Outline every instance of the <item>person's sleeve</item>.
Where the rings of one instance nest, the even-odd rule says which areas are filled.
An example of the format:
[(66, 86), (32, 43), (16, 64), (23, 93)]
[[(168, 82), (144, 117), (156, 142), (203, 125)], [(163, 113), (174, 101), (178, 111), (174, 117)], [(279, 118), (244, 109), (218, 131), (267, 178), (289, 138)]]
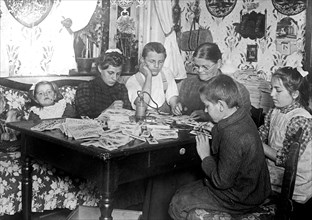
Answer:
[(74, 107), (69, 103), (67, 103), (66, 106), (65, 110), (63, 114), (63, 117), (69, 118), (73, 118), (77, 117), (77, 115)]
[(120, 84), (120, 94), (121, 98), (120, 98), (124, 103), (123, 108), (129, 109), (131, 110), (133, 109), (129, 99), (128, 92), (128, 91), (125, 85), (124, 84)]
[(92, 92), (89, 83), (83, 83), (78, 86), (75, 97), (75, 101), (76, 109), (78, 116), (87, 116), (93, 118), (94, 114), (92, 107), (91, 98), (92, 100)]
[(243, 156), (244, 155), (243, 148), (250, 148), (250, 141), (252, 137), (248, 137), (248, 133), (245, 138), (233, 141), (233, 136), (229, 135), (223, 137), (222, 146), (219, 147), (219, 155), (217, 160), (214, 156), (209, 156), (203, 159), (202, 164), (202, 168), (206, 175), (208, 179), (212, 182), (214, 186), (220, 189), (227, 189), (233, 186), (236, 177), (239, 171), (241, 166), (244, 159)]
[(128, 91), (128, 97), (130, 102), (133, 109), (135, 109), (135, 106), (134, 101), (136, 100), (137, 96), (137, 91), (142, 89), (142, 88), (139, 84), (135, 77), (135, 75), (131, 76), (127, 81), (126, 84), (125, 84)]
[(291, 145), (293, 140), (293, 136), (296, 134), (300, 127), (301, 129), (302, 127), (302, 133), (300, 145), (299, 158), (305, 151), (307, 146), (312, 140), (312, 136), (311, 123), (312, 123), (311, 119), (301, 116), (296, 117), (292, 118), (287, 128), (284, 141), (283, 142), (283, 147), (277, 151), (276, 160), (275, 164), (278, 166), (285, 166), (286, 161), (289, 150), (289, 148)]
[(250, 112), (251, 108), (251, 105), (250, 94), (247, 88), (242, 84), (236, 81), (239, 88), (239, 90), (241, 97), (241, 104), (244, 109), (248, 112)]
[(41, 120), (39, 116), (32, 111), (29, 113), (28, 120), (31, 120), (36, 121)]
[(260, 137), (262, 141), (263, 142), (268, 144), (268, 138), (269, 134), (270, 122), (271, 116), (273, 109), (271, 109), (265, 116), (264, 120), (264, 124), (260, 126), (258, 130), (260, 135)]
[(170, 69), (167, 68), (163, 70), (167, 81), (168, 83), (168, 87), (166, 91), (166, 100), (168, 104), (169, 102), (169, 101), (172, 97), (177, 96), (179, 96), (178, 88), (172, 73), (170, 70)]

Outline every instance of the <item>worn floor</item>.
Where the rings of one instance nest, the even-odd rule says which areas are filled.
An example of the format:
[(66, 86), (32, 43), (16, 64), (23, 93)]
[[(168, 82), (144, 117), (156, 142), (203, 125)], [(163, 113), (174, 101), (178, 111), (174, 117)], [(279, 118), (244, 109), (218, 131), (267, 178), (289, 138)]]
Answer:
[[(33, 213), (32, 216), (32, 220), (66, 220), (72, 211), (73, 210), (65, 209), (56, 209), (58, 210), (46, 211), (42, 213)], [(21, 220), (22, 218), (22, 217), (21, 213), (18, 213), (12, 216), (10, 215), (0, 216), (0, 220)], [(127, 209), (141, 211), (142, 209), (143, 204), (137, 204), (139, 205), (132, 206), (127, 208)]]
[[(71, 210), (64, 209), (60, 209), (58, 210), (50, 211), (46, 211), (42, 213), (33, 213), (32, 218), (32, 220), (66, 220), (67, 216), (70, 214)], [(12, 216), (7, 215), (3, 216), (0, 217), (0, 220), (20, 220), (22, 219), (22, 215), (19, 213)]]

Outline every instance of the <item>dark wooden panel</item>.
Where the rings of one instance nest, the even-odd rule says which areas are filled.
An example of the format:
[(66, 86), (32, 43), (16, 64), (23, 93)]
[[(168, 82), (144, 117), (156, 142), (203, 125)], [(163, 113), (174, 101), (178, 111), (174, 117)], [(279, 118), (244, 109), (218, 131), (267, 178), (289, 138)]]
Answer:
[(310, 0), (311, 1), (306, 1), (307, 6), (306, 11), (306, 22), (305, 43), (305, 47), (306, 57), (304, 65), (305, 70), (309, 71), (310, 73), (308, 76), (309, 82), (312, 83), (312, 42), (312, 1)]

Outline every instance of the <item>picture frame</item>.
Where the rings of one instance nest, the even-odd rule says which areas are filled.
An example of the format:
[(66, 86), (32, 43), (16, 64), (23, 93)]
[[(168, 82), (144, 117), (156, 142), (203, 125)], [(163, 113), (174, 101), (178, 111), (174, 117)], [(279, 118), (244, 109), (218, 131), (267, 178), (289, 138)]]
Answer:
[(247, 45), (246, 61), (249, 62), (257, 62), (257, 54), (258, 50), (257, 49), (257, 45)]

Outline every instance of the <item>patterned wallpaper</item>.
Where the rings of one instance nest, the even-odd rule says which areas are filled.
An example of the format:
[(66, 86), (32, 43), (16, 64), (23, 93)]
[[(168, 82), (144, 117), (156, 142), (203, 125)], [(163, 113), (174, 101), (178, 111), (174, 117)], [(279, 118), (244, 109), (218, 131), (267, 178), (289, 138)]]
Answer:
[[(262, 74), (267, 80), (270, 80), (271, 74), (276, 68), (288, 65), (295, 66), (301, 65), (304, 56), (305, 32), (306, 15), (304, 10), (298, 14), (289, 16), (282, 14), (276, 10), (271, 0), (237, 0), (232, 12), (224, 17), (217, 17), (212, 15), (208, 10), (207, 3), (219, 2), (221, 1), (205, 0), (199, 0), (200, 15), (199, 20), (200, 27), (208, 29), (211, 31), (214, 42), (218, 44), (223, 55), (223, 62), (229, 63), (238, 69), (245, 69), (252, 68), (258, 71), (263, 71)], [(234, 23), (241, 23), (241, 16), (252, 11), (257, 13), (266, 14), (265, 37), (253, 39), (247, 38), (243, 38), (240, 34), (236, 32)], [(179, 4), (182, 10), (181, 19), (182, 32), (190, 30), (193, 13), (196, 0), (180, 0)], [(257, 62), (249, 62), (246, 60), (247, 52), (247, 45), (256, 45), (257, 51)], [(183, 52), (187, 64), (193, 52)], [(285, 27), (292, 27), (294, 30), (283, 35), (283, 31)], [(220, 2), (236, 2), (233, 0)]]
[[(254, 69), (261, 72), (263, 77), (269, 80), (272, 72), (279, 67), (288, 65), (293, 66), (301, 65), (304, 55), (306, 12), (305, 10), (297, 14), (289, 16), (283, 14), (277, 11), (273, 4), (274, 0), (197, 0), (179, 0), (179, 4), (181, 8), (181, 23), (182, 31), (186, 31), (190, 30), (191, 25), (194, 14), (194, 5), (198, 1), (200, 11), (198, 24), (202, 28), (208, 29), (212, 32), (213, 41), (218, 44), (223, 54), (224, 63), (226, 63), (237, 69)], [(73, 58), (67, 61), (63, 59), (57, 59), (56, 53), (58, 48), (59, 53), (64, 54), (64, 48), (71, 46), (72, 39), (65, 30), (61, 31), (60, 17), (56, 10), (52, 10), (52, 12), (44, 22), (34, 28), (29, 28), (23, 27), (10, 17), (3, 4), (3, 0), (0, 0), (2, 13), (0, 30), (1, 32), (1, 40), (0, 44), (1, 50), (0, 76), (41, 75), (46, 75), (47, 72), (60, 74), (68, 72), (68, 69), (73, 66)], [(265, 37), (253, 39), (241, 37), (243, 36), (236, 32), (234, 23), (240, 23), (243, 16), (247, 13), (252, 12), (266, 14), (265, 24)], [(211, 14), (211, 10), (209, 11), (207, 5), (213, 5), (222, 2), (235, 3), (232, 8), (233, 10), (224, 17), (217, 17)], [(247, 47), (251, 47), (254, 51), (250, 53), (253, 57), (256, 51), (256, 61), (248, 61), (247, 56)], [(192, 52), (182, 52), (187, 66), (189, 62)], [(60, 45), (52, 48), (51, 43), (58, 38), (63, 38)], [(33, 56), (29, 56), (29, 50), (38, 50)], [(19, 34), (12, 34), (15, 29), (21, 30)], [(52, 70), (51, 65), (54, 61), (56, 69)], [(283, 34), (287, 26), (289, 34)], [(56, 59), (52, 59), (52, 54), (56, 57)], [(46, 38), (43, 38), (44, 31)], [(173, 4), (175, 0), (171, 0)]]

